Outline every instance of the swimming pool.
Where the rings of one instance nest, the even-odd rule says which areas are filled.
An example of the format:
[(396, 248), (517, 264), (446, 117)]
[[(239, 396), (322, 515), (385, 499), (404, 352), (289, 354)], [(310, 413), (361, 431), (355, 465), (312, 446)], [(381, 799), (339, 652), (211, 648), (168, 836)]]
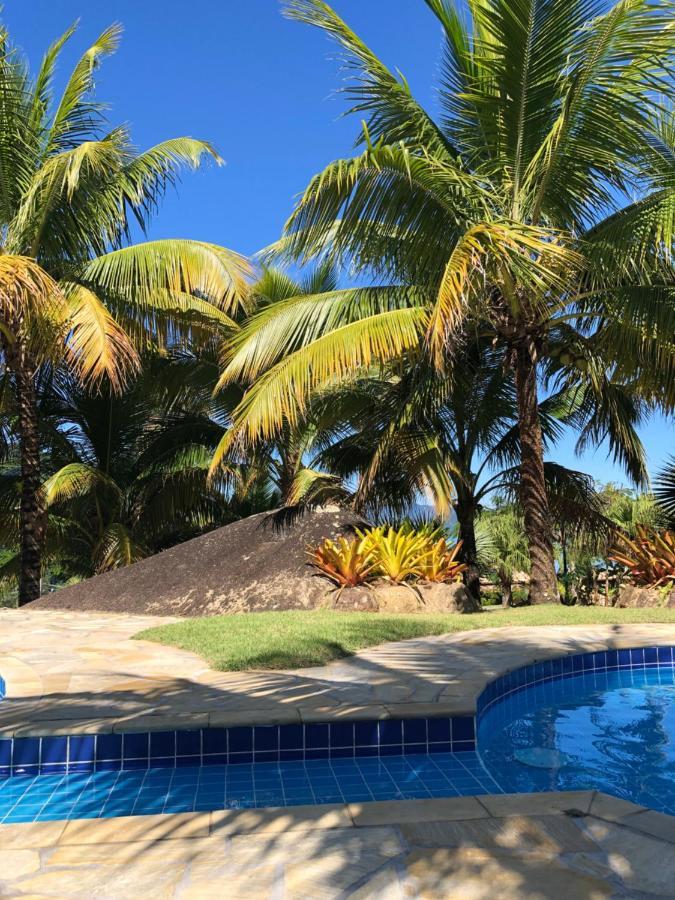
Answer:
[(534, 663), (493, 680), (478, 698), (476, 716), (281, 725), (143, 733), (0, 738), (0, 823), (10, 823), (247, 808), (561, 790), (599, 790), (675, 815), (675, 648), (669, 646), (578, 654)]
[(590, 671), (532, 686), (498, 701), (479, 719), (478, 744), (483, 762), (502, 789), (509, 793), (537, 791), (595, 789), (662, 812), (675, 814), (675, 669), (671, 666), (628, 668), (596, 672)]

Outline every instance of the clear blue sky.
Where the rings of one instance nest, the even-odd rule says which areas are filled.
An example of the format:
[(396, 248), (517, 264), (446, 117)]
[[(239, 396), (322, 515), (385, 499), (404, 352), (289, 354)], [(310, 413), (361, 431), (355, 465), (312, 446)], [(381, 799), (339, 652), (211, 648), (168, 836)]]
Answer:
[[(98, 76), (99, 95), (111, 104), (111, 121), (130, 123), (136, 144), (142, 149), (168, 137), (187, 134), (214, 142), (227, 164), (186, 176), (177, 195), (168, 196), (152, 229), (152, 237), (182, 236), (214, 241), (248, 254), (275, 240), (299, 190), (331, 159), (349, 154), (359, 122), (339, 117), (344, 103), (330, 96), (339, 83), (334, 47), (318, 31), (283, 19), (276, 0), (48, 0), (5, 0), (3, 17), (15, 42), (25, 49), (36, 66), (47, 44), (79, 17), (80, 29), (63, 57), (62, 73), (108, 24), (118, 20), (126, 28), (120, 51), (105, 63)], [(390, 66), (403, 70), (419, 100), (434, 112), (435, 104), (432, 81), (439, 59), (440, 36), (434, 20), (421, 0), (334, 0), (335, 7)], [(603, 448), (578, 460), (571, 439), (558, 447), (554, 456), (561, 462), (587, 471), (600, 480), (626, 481), (620, 470), (610, 463)], [(658, 420), (642, 430), (653, 472), (675, 447), (673, 424)]]

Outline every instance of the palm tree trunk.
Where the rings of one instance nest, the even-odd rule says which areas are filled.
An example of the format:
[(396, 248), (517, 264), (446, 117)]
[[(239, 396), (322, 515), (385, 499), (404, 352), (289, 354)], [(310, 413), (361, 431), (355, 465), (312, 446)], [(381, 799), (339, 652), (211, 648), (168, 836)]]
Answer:
[(534, 349), (527, 340), (517, 345), (515, 367), (519, 422), (519, 433), (521, 452), (521, 475), (520, 494), (531, 564), (529, 599), (531, 603), (558, 602), (559, 598), (555, 571), (549, 507), (544, 475), (543, 446), (538, 410), (537, 368)]
[(503, 571), (499, 571), (499, 576), (502, 605), (505, 609), (511, 607), (513, 604), (512, 579)]
[(475, 529), (475, 505), (472, 499), (458, 492), (456, 501), (454, 505), (458, 521), (459, 537), (463, 544), (460, 553), (461, 561), (468, 566), (463, 575), (464, 584), (475, 599), (480, 603), (480, 575), (478, 566)]
[(33, 367), (25, 349), (16, 342), (10, 346), (6, 345), (5, 350), (7, 363), (14, 375), (18, 414), (18, 432), (20, 447), (21, 469), (20, 526), (20, 570), (18, 604), (22, 606), (38, 598), (41, 591), (41, 569), (44, 532), (44, 504), (42, 500), (38, 404), (34, 381)]

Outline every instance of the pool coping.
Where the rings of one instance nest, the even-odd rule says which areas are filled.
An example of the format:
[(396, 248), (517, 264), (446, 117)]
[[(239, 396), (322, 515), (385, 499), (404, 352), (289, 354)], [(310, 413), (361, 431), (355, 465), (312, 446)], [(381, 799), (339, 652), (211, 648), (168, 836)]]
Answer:
[[(675, 646), (675, 626), (654, 626), (655, 633), (638, 633), (631, 635), (631, 625), (625, 625), (621, 634), (578, 639), (575, 647), (565, 652), (558, 646), (538, 646), (523, 654), (516, 664), (496, 665), (490, 670), (475, 674), (468, 680), (461, 697), (435, 700), (367, 703), (353, 705), (304, 707), (299, 703), (249, 710), (221, 710), (206, 712), (168, 714), (144, 712), (123, 716), (116, 715), (91, 717), (46, 718), (41, 715), (31, 722), (22, 721), (12, 726), (1, 725), (0, 738), (147, 732), (235, 727), (240, 726), (305, 724), (373, 720), (430, 718), (473, 717), (477, 716), (479, 698), (488, 685), (524, 667), (559, 658), (603, 651), (665, 646)], [(0, 703), (11, 703), (12, 698), (30, 697), (45, 698), (41, 677), (31, 666), (13, 656), (0, 654), (0, 671), (6, 683), (6, 697)], [(314, 669), (305, 669), (280, 673), (292, 675), (303, 672), (309, 675)], [(564, 634), (564, 629), (578, 626), (559, 626), (559, 633)], [(464, 632), (463, 636), (476, 634), (481, 632)]]
[(0, 844), (3, 850), (14, 850), (97, 844), (157, 843), (162, 841), (204, 839), (218, 834), (229, 837), (251, 834), (322, 829), (355, 829), (376, 826), (431, 822), (450, 822), (530, 816), (569, 816), (582, 819), (589, 816), (626, 827), (636, 834), (657, 839), (675, 845), (675, 817), (649, 809), (602, 792), (584, 791), (486, 795), (418, 800), (400, 800), (256, 809), (231, 809), (203, 812), (162, 814), (91, 819), (81, 819), (0, 825)]

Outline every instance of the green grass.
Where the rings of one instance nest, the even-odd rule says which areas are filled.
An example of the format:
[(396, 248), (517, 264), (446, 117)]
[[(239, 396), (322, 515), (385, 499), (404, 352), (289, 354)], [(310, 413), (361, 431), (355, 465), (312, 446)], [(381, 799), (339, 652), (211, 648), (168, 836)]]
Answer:
[(410, 638), (494, 627), (521, 626), (657, 623), (675, 624), (675, 609), (607, 609), (600, 607), (567, 607), (550, 605), (479, 613), (468, 615), (454, 614), (384, 615), (375, 613), (339, 613), (330, 611), (270, 612), (191, 619), (142, 631), (134, 638), (149, 640), (198, 653), (215, 669), (225, 671), (296, 668), (320, 665), (370, 646)]

